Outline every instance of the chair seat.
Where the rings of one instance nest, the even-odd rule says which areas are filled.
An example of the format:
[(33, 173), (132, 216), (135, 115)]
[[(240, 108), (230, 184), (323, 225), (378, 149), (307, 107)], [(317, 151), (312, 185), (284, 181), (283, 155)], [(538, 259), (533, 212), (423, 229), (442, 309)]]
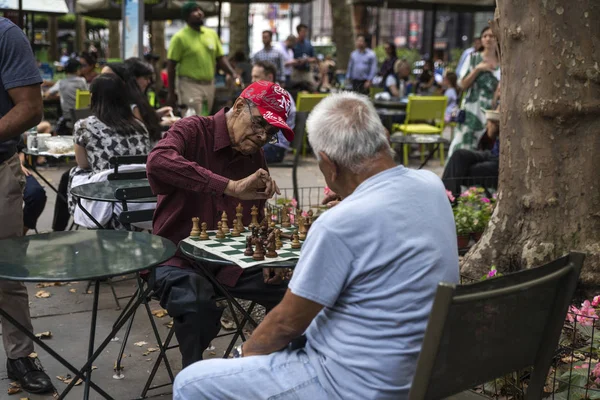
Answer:
[(442, 130), (434, 126), (427, 124), (408, 124), (406, 125), (400, 125), (399, 127), (402, 132), (410, 134), (441, 134)]

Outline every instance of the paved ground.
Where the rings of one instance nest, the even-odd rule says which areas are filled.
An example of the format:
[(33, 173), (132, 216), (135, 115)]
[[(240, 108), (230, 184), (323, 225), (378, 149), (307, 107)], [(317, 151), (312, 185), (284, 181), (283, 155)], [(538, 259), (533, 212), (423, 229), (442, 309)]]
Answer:
[[(46, 342), (64, 357), (79, 367), (85, 362), (88, 343), (93, 295), (84, 293), (85, 281), (68, 285), (43, 288), (38, 288), (33, 284), (29, 284), (30, 302), (34, 328), (36, 333), (51, 331), (53, 336)], [(138, 398), (156, 358), (156, 352), (148, 352), (148, 348), (156, 348), (157, 344), (152, 334), (148, 318), (144, 309), (140, 308), (138, 312), (124, 356), (125, 378), (121, 380), (113, 379), (113, 368), (124, 333), (124, 328), (117, 336), (119, 340), (111, 342), (99, 358), (94, 364), (97, 368), (93, 374), (93, 380), (116, 399), (134, 399)], [(102, 286), (100, 292), (100, 311), (98, 316), (96, 344), (100, 342), (108, 333), (119, 312), (107, 286)], [(322, 188), (325, 183), (315, 160), (311, 158), (303, 161), (298, 176), (300, 187), (319, 187), (319, 189), (305, 190), (312, 203), (322, 194)], [(41, 349), (37, 349), (39, 357), (57, 387), (60, 391), (67, 386), (55, 377), (59, 376), (66, 377), (70, 372)], [(28, 398), (32, 400), (49, 399), (53, 396), (37, 396), (20, 393), (13, 395), (6, 394), (10, 381), (6, 376), (5, 362), (0, 362), (0, 400)], [(47, 188), (48, 202), (38, 225), (39, 232), (50, 232), (56, 194)], [(292, 188), (291, 168), (272, 168), (271, 173), (281, 188)], [(59, 168), (48, 168), (40, 171), (56, 187), (61, 175), (68, 168), (64, 166)], [(229, 338), (221, 338), (214, 341), (215, 350), (205, 352), (205, 357), (210, 358), (222, 355), (229, 342)], [(135, 290), (131, 281), (114, 284), (119, 296), (131, 295)], [(168, 355), (176, 373), (180, 367), (180, 356), (178, 350), (171, 350)], [(171, 320), (168, 316), (155, 319), (161, 332), (161, 337), (165, 338), (168, 329), (165, 325)], [(171, 398), (171, 386), (166, 387), (149, 393), (154, 397)], [(75, 388), (67, 398), (72, 399), (82, 399), (83, 384)], [(161, 366), (155, 382), (166, 383), (168, 379), (165, 369)], [(432, 160), (428, 169), (433, 169), (438, 175), (442, 172), (438, 161)], [(48, 298), (36, 298), (35, 293), (43, 289), (52, 295)], [(92, 391), (91, 399), (102, 398)], [(291, 190), (283, 194), (288, 198), (292, 197)], [(139, 342), (148, 342), (140, 347), (133, 344)], [(152, 308), (160, 308), (155, 301)]]

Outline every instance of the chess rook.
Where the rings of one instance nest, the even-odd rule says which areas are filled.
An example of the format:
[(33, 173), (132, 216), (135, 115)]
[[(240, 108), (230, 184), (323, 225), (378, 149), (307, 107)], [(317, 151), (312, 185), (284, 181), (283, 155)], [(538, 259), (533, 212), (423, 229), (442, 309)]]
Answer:
[(192, 237), (196, 237), (200, 236), (199, 222), (199, 218), (197, 217), (193, 217), (192, 220), (192, 229), (190, 233), (191, 238)]

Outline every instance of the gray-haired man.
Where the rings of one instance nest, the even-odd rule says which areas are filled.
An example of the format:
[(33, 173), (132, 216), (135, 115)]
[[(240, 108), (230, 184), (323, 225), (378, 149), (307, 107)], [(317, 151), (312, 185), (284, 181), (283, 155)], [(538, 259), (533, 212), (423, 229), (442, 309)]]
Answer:
[[(453, 215), (441, 180), (429, 171), (411, 170), (395, 164), (385, 131), (374, 108), (368, 98), (352, 93), (330, 95), (320, 102), (311, 113), (307, 125), (310, 143), (319, 161), (319, 166), (329, 187), (342, 196), (343, 200), (315, 221), (302, 247), (302, 253), (285, 297), (265, 318), (248, 341), (238, 348), (234, 360), (213, 359), (191, 365), (176, 377), (174, 400), (227, 398), (235, 399), (289, 397), (300, 399), (407, 399), (437, 285), (440, 281), (458, 282), (458, 256)], [(306, 334), (306, 344), (299, 348), (297, 338)]]

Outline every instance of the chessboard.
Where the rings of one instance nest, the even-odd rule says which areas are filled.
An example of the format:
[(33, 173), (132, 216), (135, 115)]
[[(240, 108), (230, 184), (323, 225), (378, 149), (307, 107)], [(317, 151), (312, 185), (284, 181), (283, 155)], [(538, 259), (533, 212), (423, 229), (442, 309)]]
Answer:
[[(301, 250), (291, 248), (291, 239), (282, 238), (282, 247), (276, 251), (278, 257), (270, 258), (265, 257), (262, 261), (255, 261), (252, 256), (245, 256), (244, 252), (247, 246), (246, 241), (248, 236), (252, 235), (251, 231), (242, 232), (239, 237), (234, 237), (230, 234), (221, 239), (216, 238), (217, 231), (207, 231), (209, 238), (201, 241), (198, 237), (187, 237), (184, 241), (204, 251), (224, 259), (243, 268), (243, 269), (259, 265), (290, 260), (299, 259)], [(276, 228), (281, 230), (282, 234), (286, 236), (290, 236), (296, 231), (297, 227), (285, 228), (276, 225)]]

